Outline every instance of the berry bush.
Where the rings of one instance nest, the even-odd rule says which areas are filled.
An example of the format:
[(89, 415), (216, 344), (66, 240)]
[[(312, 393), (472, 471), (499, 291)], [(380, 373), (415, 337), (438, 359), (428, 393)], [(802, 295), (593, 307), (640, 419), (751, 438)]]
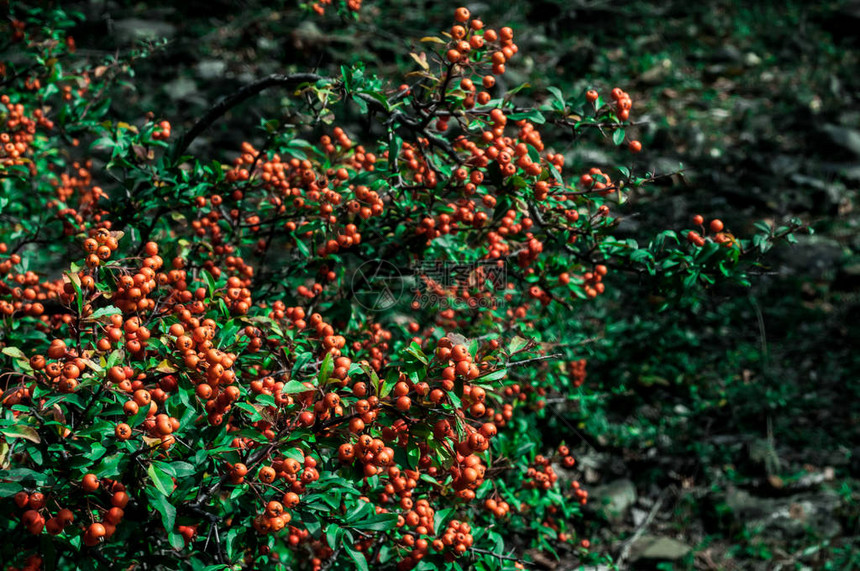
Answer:
[[(539, 553), (589, 559), (581, 512), (589, 494), (578, 482), (575, 433), (547, 433), (546, 399), (578, 400), (588, 375), (582, 347), (565, 339), (577, 326), (577, 309), (619, 280), (634, 278), (667, 302), (720, 282), (743, 284), (756, 256), (800, 227), (796, 222), (746, 239), (731, 234), (728, 222), (696, 216), (687, 228), (670, 228), (636, 242), (613, 234), (647, 185), (673, 173), (651, 173), (638, 164), (632, 96), (619, 87), (575, 93), (507, 86), (505, 71), (520, 59), (514, 30), (456, 8), (449, 28), (420, 40), (425, 49), (407, 54), (415, 68), (403, 77), (379, 77), (361, 63), (336, 70), (267, 76), (236, 89), (195, 121), (122, 114), (135, 63), (161, 47), (155, 42), (103, 60), (77, 52), (69, 31), (77, 18), (59, 9), (15, 7), (0, 55), (0, 144), (0, 364), (0, 560), (11, 569), (179, 568), (476, 569), (524, 568)], [(261, 121), (225, 162), (195, 154), (195, 140), (227, 113), (277, 93), (284, 97), (282, 117)], [(610, 169), (565, 164), (564, 150), (573, 145), (612, 144), (628, 151), (629, 163)], [(353, 17), (362, 4), (352, 0), (340, 8)], [(323, 15), (331, 1), (305, 7)]]

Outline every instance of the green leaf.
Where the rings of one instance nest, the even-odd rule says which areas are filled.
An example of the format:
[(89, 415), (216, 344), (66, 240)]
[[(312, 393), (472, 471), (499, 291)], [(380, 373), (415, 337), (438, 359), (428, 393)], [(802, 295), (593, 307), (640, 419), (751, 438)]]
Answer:
[(245, 411), (250, 415), (250, 419), (252, 422), (256, 422), (262, 419), (262, 416), (259, 410), (253, 405), (246, 403), (242, 402), (234, 403), (234, 406), (241, 409)]
[(522, 350), (528, 345), (529, 341), (523, 337), (517, 336), (510, 341), (508, 348), (508, 354), (512, 355)]
[(128, 455), (122, 452), (101, 458), (101, 460), (91, 471), (100, 477), (111, 477), (116, 476), (119, 472), (119, 467), (122, 462), (128, 460)]
[(363, 553), (356, 550), (351, 544), (345, 543), (344, 548), (349, 556), (356, 564), (356, 568), (362, 571), (368, 571), (368, 564), (366, 559)]
[(540, 111), (536, 109), (531, 109), (524, 112), (513, 113), (508, 115), (508, 119), (514, 121), (522, 120), (526, 120), (530, 121), (535, 124), (544, 124), (546, 121), (544, 117)]
[(326, 529), (326, 540), (330, 548), (337, 549), (338, 542), (343, 534), (343, 529), (335, 524), (329, 524)]
[(15, 482), (0, 482), (0, 497), (8, 497), (12, 496), (23, 489), (23, 488), (19, 483)]
[(17, 347), (5, 347), (0, 352), (13, 358), (28, 361), (28, 359), (21, 349)]
[(685, 277), (683, 281), (684, 288), (688, 289), (693, 287), (695, 284), (699, 275), (698, 272), (692, 272)]
[(82, 313), (83, 301), (83, 294), (82, 290), (80, 286), (80, 278), (77, 274), (73, 273), (65, 272), (76, 293), (76, 302), (78, 314)]
[(398, 518), (397, 514), (393, 513), (383, 513), (379, 514), (376, 514), (364, 520), (349, 525), (355, 529), (374, 531), (384, 531), (394, 529)]
[(202, 270), (202, 274), (207, 284), (208, 288), (208, 292), (207, 292), (209, 296), (213, 295), (216, 288), (216, 283), (213, 276), (206, 270)]
[(115, 315), (119, 315), (123, 312), (118, 308), (111, 305), (99, 309), (95, 311), (90, 315), (85, 318), (88, 320), (96, 320), (100, 318)]
[(174, 532), (170, 532), (168, 535), (168, 539), (170, 544), (173, 548), (178, 550), (183, 548), (185, 544), (185, 540), (181, 534)]
[(98, 442), (93, 442), (90, 447), (89, 450), (85, 451), (85, 457), (90, 460), (94, 462), (98, 460), (103, 457), (106, 452), (106, 448)]
[(562, 104), (560, 109), (564, 109), (565, 101), (563, 94), (559, 88), (552, 86), (548, 86), (547, 89), (555, 98), (559, 102)]
[(653, 260), (654, 257), (652, 253), (647, 250), (635, 250), (630, 254), (630, 258), (632, 262), (641, 263)]
[(256, 397), (256, 402), (257, 402), (266, 406), (275, 406), (275, 401), (274, 396), (266, 394), (261, 394)]
[(284, 386), (282, 390), (283, 393), (288, 394), (303, 393), (312, 390), (307, 387), (299, 381), (289, 380)]
[(354, 98), (351, 100), (356, 103), (360, 110), (362, 114), (367, 114), (369, 110), (368, 107), (367, 103), (363, 100), (358, 98)]
[(22, 481), (32, 480), (39, 484), (44, 484), (49, 478), (48, 474), (41, 472), (25, 468), (10, 468), (2, 471), (2, 479), (15, 482)]
[(378, 394), (379, 398), (384, 398), (388, 396), (396, 383), (399, 376), (397, 372), (392, 368), (391, 371), (383, 383), (382, 381), (379, 387)]
[(112, 352), (108, 357), (104, 368), (108, 369), (121, 362), (125, 356), (123, 349), (117, 349)]
[(292, 371), (294, 375), (301, 371), (305, 366), (313, 360), (313, 353), (307, 351), (297, 355), (295, 363), (293, 367)]
[(563, 185), (563, 179), (559, 170), (552, 164), (548, 164), (549, 170), (556, 182)]
[(449, 516), (454, 510), (454, 508), (447, 508), (445, 509), (436, 511), (434, 517), (434, 530), (440, 533), (443, 528), (443, 525), (446, 521)]
[(378, 91), (373, 91), (367, 90), (360, 93), (369, 97), (379, 102), (385, 111), (390, 111), (391, 107), (386, 96)]
[(625, 129), (616, 129), (612, 136), (613, 143), (616, 145), (620, 145), (623, 143), (625, 136)]
[(507, 94), (509, 95), (513, 95), (524, 89), (531, 87), (531, 84), (530, 84), (526, 82), (508, 90)]
[(161, 514), (162, 522), (165, 530), (172, 531), (175, 526), (176, 508), (169, 502), (167, 497), (163, 495), (153, 488), (147, 488), (146, 493), (150, 500), (150, 504)]
[(154, 462), (168, 474), (176, 478), (182, 478), (193, 475), (195, 473), (195, 469), (193, 465), (187, 462), (181, 461), (176, 461), (170, 463)]
[(157, 462), (152, 462), (147, 469), (147, 473), (158, 491), (165, 496), (169, 496), (173, 490), (173, 483), (171, 477), (162, 470), (158, 469), (156, 466)]
[(380, 394), (380, 380), (375, 370), (366, 362), (362, 361), (360, 364), (361, 369), (370, 377), (372, 385), (376, 394)]
[(405, 351), (414, 357), (418, 360), (425, 365), (429, 365), (429, 361), (427, 357), (423, 352), (418, 344), (413, 341)]
[(754, 226), (761, 231), (765, 233), (770, 234), (772, 230), (772, 226), (766, 222), (764, 221), (759, 221), (754, 223)]
[(720, 250), (720, 245), (715, 242), (707, 242), (702, 248), (698, 250), (697, 254), (696, 259), (699, 263), (703, 263), (710, 258)]
[(31, 426), (18, 424), (7, 428), (0, 429), (0, 432), (8, 438), (21, 438), (37, 444), (41, 442), (41, 439), (36, 429)]
[(318, 386), (324, 386), (327, 382), (334, 368), (333, 359), (332, 353), (327, 353), (322, 362), (318, 376)]
[(480, 377), (476, 378), (473, 382), (488, 382), (495, 381), (503, 379), (507, 376), (507, 370), (504, 368), (497, 370)]
[(303, 521), (307, 530), (309, 531), (311, 535), (316, 537), (321, 528), (321, 524), (319, 518), (315, 515), (312, 516)]

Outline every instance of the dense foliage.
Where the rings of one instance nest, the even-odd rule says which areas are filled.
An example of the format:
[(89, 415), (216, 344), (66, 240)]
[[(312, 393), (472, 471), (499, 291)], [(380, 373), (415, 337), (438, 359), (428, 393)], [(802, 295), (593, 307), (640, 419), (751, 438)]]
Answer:
[[(749, 240), (732, 234), (722, 220), (696, 216), (688, 226), (633, 240), (615, 237), (629, 197), (667, 173), (647, 172), (638, 164), (631, 96), (620, 88), (567, 93), (554, 87), (539, 101), (524, 86), (507, 89), (503, 77), (521, 57), (511, 29), (456, 8), (450, 28), (422, 39), (425, 51), (409, 54), (415, 66), (405, 77), (381, 78), (361, 63), (334, 71), (267, 76), (231, 92), (192, 126), (175, 134), (167, 117), (119, 117), (108, 96), (158, 44), (100, 61), (78, 54), (68, 30), (75, 16), (58, 10), (16, 8), (2, 58), (0, 201), (2, 347), (0, 473), (1, 560), (23, 568), (99, 568), (114, 565), (168, 568), (279, 563), (282, 568), (521, 568), (530, 547), (550, 553), (569, 543), (585, 558), (590, 541), (576, 528), (589, 493), (580, 485), (569, 433), (547, 442), (541, 429), (547, 399), (577, 400), (587, 372), (582, 348), (566, 339), (578, 327), (579, 307), (604, 293), (609, 275), (635, 276), (665, 304), (684, 303), (719, 281), (743, 285), (756, 256), (800, 226), (764, 226)], [(260, 122), (265, 144), (238, 143), (230, 164), (194, 154), (194, 140), (231, 109), (277, 91), (285, 92), (284, 117)], [(565, 154), (544, 145), (545, 137), (578, 145), (601, 142), (629, 149), (630, 163), (611, 169), (565, 167)], [(338, 116), (357, 111), (367, 119), (361, 133), (338, 127)]]

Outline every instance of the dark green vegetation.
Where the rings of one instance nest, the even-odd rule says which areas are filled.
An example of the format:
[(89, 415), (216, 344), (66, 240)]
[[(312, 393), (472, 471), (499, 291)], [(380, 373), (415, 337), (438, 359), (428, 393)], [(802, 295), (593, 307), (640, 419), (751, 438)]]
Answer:
[[(590, 375), (601, 397), (582, 414), (583, 433), (592, 435), (604, 463), (600, 479), (631, 478), (645, 499), (670, 486), (670, 495), (646, 533), (662, 532), (685, 541), (694, 551), (672, 568), (853, 568), (860, 565), (857, 535), (860, 432), (857, 399), (860, 394), (858, 267), (857, 199), (860, 116), (857, 112), (858, 6), (836, 3), (663, 2), (614, 5), (604, 10), (557, 10), (562, 19), (545, 24), (572, 34), (550, 33), (568, 65), (553, 68), (576, 81), (608, 73), (621, 82), (625, 76), (655, 122), (643, 128), (644, 160), (657, 165), (684, 163), (685, 180), (634, 201), (631, 225), (655, 226), (703, 212), (718, 214), (738, 233), (760, 218), (800, 217), (813, 224), (817, 234), (766, 257), (750, 291), (723, 290), (674, 310), (658, 313), (654, 301), (625, 286), (596, 318)], [(617, 544), (617, 531), (603, 536), (610, 547)], [(649, 512), (650, 500), (639, 507)]]
[[(609, 146), (570, 149), (566, 164), (571, 171), (625, 164), (677, 174), (630, 196), (617, 238), (654, 234), (666, 228), (687, 228), (694, 213), (723, 220), (730, 231), (745, 238), (757, 232), (753, 222), (766, 218), (777, 228), (794, 216), (812, 225), (816, 234), (798, 236), (799, 243), (764, 252), (749, 289), (728, 285), (670, 295), (646, 274), (614, 273), (607, 280), (607, 293), (581, 310), (580, 327), (558, 341), (580, 346), (588, 361), (588, 377), (579, 403), (548, 403), (543, 428), (575, 446), (592, 501), (611, 497), (612, 504), (589, 519), (594, 558), (643, 569), (849, 569), (860, 566), (857, 531), (860, 526), (860, 358), (855, 351), (860, 334), (860, 239), (856, 206), (860, 172), (860, 77), (860, 8), (847, 2), (569, 2), (511, 2), (467, 4), (474, 14), (513, 26), (523, 57), (504, 78), (509, 87), (529, 83), (523, 94), (549, 99), (546, 87), (553, 84), (572, 94), (597, 86), (603, 93), (617, 85), (632, 95), (642, 154), (613, 153)], [(146, 35), (169, 40), (135, 65), (135, 74), (117, 93), (123, 115), (136, 117), (150, 110), (170, 119), (176, 132), (187, 128), (225, 93), (266, 74), (317, 70), (329, 73), (359, 61), (381, 74), (415, 67), (408, 53), (426, 49), (417, 39), (450, 25), (452, 2), (366, 1), (358, 23), (344, 23), (332, 12), (322, 17), (264, 2), (69, 3), (87, 16), (73, 31), (80, 51), (107, 55)], [(261, 118), (280, 117), (280, 93), (273, 92), (233, 113), (197, 141), (193, 151), (229, 161)], [(365, 123), (353, 106), (353, 116), (340, 116), (337, 123), (358, 133)], [(645, 543), (669, 537), (681, 544), (665, 542), (648, 552)]]

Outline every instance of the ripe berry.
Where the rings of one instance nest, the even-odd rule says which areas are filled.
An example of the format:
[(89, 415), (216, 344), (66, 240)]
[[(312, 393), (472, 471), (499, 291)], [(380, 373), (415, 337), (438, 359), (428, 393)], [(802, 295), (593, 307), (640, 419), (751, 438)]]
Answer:
[(405, 412), (409, 410), (411, 406), (411, 399), (407, 396), (400, 396), (396, 401), (395, 405), (398, 410), (402, 412)]
[(27, 506), (29, 502), (29, 493), (23, 491), (17, 492), (14, 497), (14, 501), (19, 508), (23, 508)]
[(99, 488), (99, 482), (98, 478), (95, 474), (89, 473), (84, 476), (82, 480), (82, 487), (85, 491), (89, 492), (93, 492)]
[(124, 509), (117, 507), (112, 507), (108, 512), (106, 516), (106, 520), (112, 524), (116, 525), (120, 523), (124, 516)]
[(458, 362), (464, 361), (471, 360), (471, 357), (469, 353), (467, 348), (463, 345), (458, 344), (453, 347), (451, 353), (451, 358)]
[(115, 433), (116, 437), (120, 440), (126, 440), (131, 437), (132, 432), (131, 428), (128, 424), (124, 423), (119, 423), (115, 429)]
[(282, 503), (277, 501), (269, 501), (266, 507), (266, 514), (270, 517), (278, 517), (284, 513), (284, 507)]
[(90, 525), (87, 531), (87, 533), (93, 537), (98, 538), (104, 537), (106, 533), (105, 526), (97, 522)]
[(124, 509), (129, 502), (129, 498), (128, 494), (124, 491), (116, 491), (111, 498), (111, 504), (116, 507)]
[(276, 477), (276, 472), (271, 466), (267, 466), (260, 469), (258, 476), (259, 480), (264, 483), (272, 483)]

